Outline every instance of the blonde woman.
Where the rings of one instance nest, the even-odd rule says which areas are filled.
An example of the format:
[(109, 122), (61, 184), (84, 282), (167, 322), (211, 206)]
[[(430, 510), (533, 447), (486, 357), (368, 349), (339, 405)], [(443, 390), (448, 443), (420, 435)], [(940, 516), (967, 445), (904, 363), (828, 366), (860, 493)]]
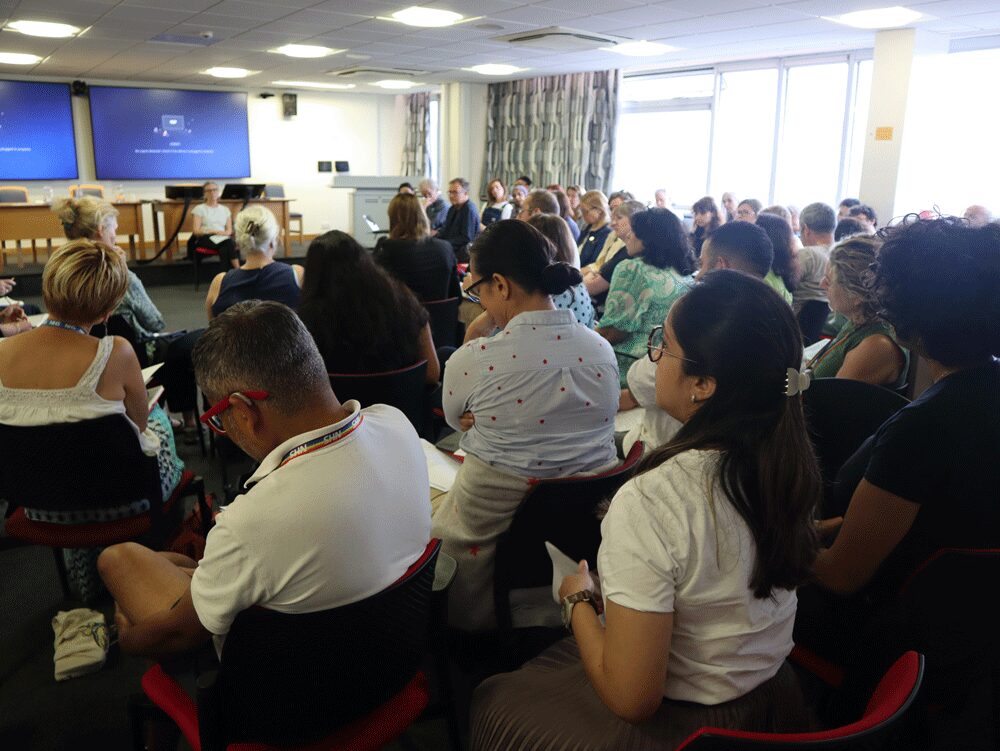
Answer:
[(460, 294), (454, 251), (450, 243), (430, 236), (429, 222), (418, 198), (412, 195), (400, 194), (391, 199), (388, 208), (389, 236), (378, 241), (374, 253), (374, 260), (386, 270), (409, 287), (421, 301), (431, 301), (454, 297)]
[(239, 250), (233, 244), (233, 219), (229, 207), (219, 203), (221, 191), (217, 183), (207, 182), (203, 186), (204, 203), (197, 206), (191, 211), (192, 219), (192, 233), (188, 241), (188, 257), (193, 258), (196, 246), (217, 250), (223, 267), (238, 268), (240, 260)]
[(235, 240), (238, 248), (247, 258), (242, 266), (216, 275), (211, 284), (205, 300), (206, 313), (209, 321), (235, 303), (250, 299), (260, 299), (280, 302), (294, 309), (298, 307), (303, 274), (303, 268), (298, 265), (289, 265), (273, 260), (279, 228), (273, 213), (261, 206), (250, 206), (237, 215), (235, 225)]
[(612, 230), (610, 223), (611, 216), (607, 197), (600, 191), (595, 190), (584, 193), (580, 200), (581, 213), (585, 224), (581, 229), (579, 246), (581, 267), (586, 267), (595, 261), (604, 244)]
[[(124, 338), (109, 336), (99, 339), (90, 335), (92, 327), (105, 321), (117, 309), (129, 286), (128, 271), (123, 256), (104, 243), (81, 238), (67, 243), (53, 253), (45, 267), (42, 280), (43, 299), (50, 318), (42, 325), (0, 345), (0, 423), (7, 425), (36, 426), (88, 420), (116, 414), (124, 416), (135, 429), (137, 439), (146, 455), (157, 457), (163, 498), (168, 498), (179, 483), (184, 464), (177, 458), (170, 421), (160, 407), (148, 408), (146, 387), (135, 352)], [(147, 500), (109, 509), (57, 512), (45, 511), (44, 522), (75, 524), (142, 514), (150, 509)], [(85, 598), (96, 593), (96, 569), (86, 565), (85, 551), (67, 550), (68, 557), (85, 560), (66, 567), (72, 576), (81, 575), (73, 583)], [(25, 509), (29, 518), (35, 518), (31, 509)]]
[[(78, 198), (69, 198), (58, 201), (53, 208), (62, 223), (65, 235), (69, 240), (86, 239), (99, 241), (115, 250), (124, 259), (126, 253), (116, 245), (118, 211), (110, 203), (92, 196), (85, 196)], [(124, 298), (113, 313), (122, 316), (132, 328), (140, 341), (149, 339), (156, 333), (163, 331), (166, 325), (161, 313), (149, 297), (140, 279), (135, 273), (127, 271), (128, 285)]]

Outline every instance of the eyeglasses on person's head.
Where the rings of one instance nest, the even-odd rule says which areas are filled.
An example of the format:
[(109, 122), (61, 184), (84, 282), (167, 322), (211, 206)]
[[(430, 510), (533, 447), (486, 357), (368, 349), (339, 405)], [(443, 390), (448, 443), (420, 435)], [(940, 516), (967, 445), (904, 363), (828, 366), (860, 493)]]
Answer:
[(231, 400), (234, 396), (249, 405), (254, 401), (261, 401), (268, 398), (268, 392), (259, 390), (249, 390), (242, 392), (234, 392), (221, 400), (200, 416), (200, 421), (204, 423), (214, 432), (219, 435), (225, 435), (226, 431), (221, 422), (221, 415), (232, 406)]

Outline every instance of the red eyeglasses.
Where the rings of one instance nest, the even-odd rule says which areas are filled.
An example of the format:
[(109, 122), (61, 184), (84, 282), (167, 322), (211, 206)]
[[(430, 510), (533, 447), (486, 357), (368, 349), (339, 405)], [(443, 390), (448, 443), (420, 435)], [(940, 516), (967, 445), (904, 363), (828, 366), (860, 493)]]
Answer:
[(243, 401), (247, 404), (252, 404), (252, 401), (261, 401), (267, 399), (269, 395), (267, 391), (247, 391), (243, 392), (234, 392), (217, 403), (207, 411), (200, 416), (200, 421), (206, 424), (215, 433), (221, 435), (225, 435), (226, 431), (221, 422), (221, 414), (231, 407), (231, 398), (235, 397)]

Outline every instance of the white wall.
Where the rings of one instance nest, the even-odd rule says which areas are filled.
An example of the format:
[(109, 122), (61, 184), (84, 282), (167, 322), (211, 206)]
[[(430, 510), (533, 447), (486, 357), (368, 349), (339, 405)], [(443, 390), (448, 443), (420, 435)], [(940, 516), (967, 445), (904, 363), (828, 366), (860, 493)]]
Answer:
[[(293, 211), (303, 213), (305, 234), (317, 234), (329, 228), (351, 230), (348, 191), (330, 189), (331, 174), (317, 172), (317, 161), (349, 160), (352, 175), (395, 175), (399, 170), (404, 139), (405, 120), (400, 97), (394, 95), (311, 92), (298, 92), (298, 115), (291, 118), (283, 118), (280, 96), (261, 100), (258, 90), (250, 90), (248, 101), (249, 136), (252, 174), (248, 182), (283, 183), (287, 197), (296, 199), (291, 205)], [(165, 181), (96, 181), (88, 100), (84, 97), (72, 97), (77, 147), (79, 181), (21, 181), (29, 188), (31, 201), (40, 201), (43, 185), (53, 188), (56, 196), (67, 195), (68, 186), (77, 182), (102, 182), (108, 197), (112, 197), (118, 184), (123, 185), (127, 198), (163, 199)], [(151, 210), (146, 206), (144, 218), (147, 240), (153, 240)], [(90, 81), (94, 84), (122, 85), (118, 82)], [(162, 84), (136, 84), (163, 88)]]

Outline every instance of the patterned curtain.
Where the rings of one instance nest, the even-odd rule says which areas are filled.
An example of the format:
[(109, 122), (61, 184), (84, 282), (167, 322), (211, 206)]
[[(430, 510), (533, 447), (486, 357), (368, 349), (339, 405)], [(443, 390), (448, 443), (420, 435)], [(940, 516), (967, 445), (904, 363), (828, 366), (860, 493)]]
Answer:
[(489, 85), (487, 135), (483, 177), (484, 183), (497, 176), (508, 185), (521, 174), (531, 176), (534, 186), (544, 187), (549, 184), (578, 185), (586, 189), (610, 190), (613, 149), (618, 116), (618, 99), (621, 76), (619, 70), (612, 70), (521, 80)]
[(427, 139), (430, 126), (430, 113), (429, 106), (432, 94), (426, 93), (407, 94), (407, 115), (406, 138), (403, 151), (400, 175), (422, 177), (429, 176), (431, 172), (430, 155), (427, 148)]

